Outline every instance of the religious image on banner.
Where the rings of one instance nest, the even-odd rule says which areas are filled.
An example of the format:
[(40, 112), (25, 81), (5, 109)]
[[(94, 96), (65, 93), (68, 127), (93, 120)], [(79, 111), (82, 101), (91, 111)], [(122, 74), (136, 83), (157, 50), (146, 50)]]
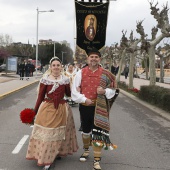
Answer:
[(93, 15), (87, 15), (85, 19), (84, 25), (86, 38), (91, 41), (93, 41), (94, 38), (96, 34), (97, 22), (97, 20), (95, 16)]
[(109, 1), (103, 2), (87, 2), (75, 0), (76, 20), (76, 34), (77, 32), (76, 39), (76, 44), (79, 48), (83, 49), (87, 54), (88, 52), (88, 51), (94, 47), (95, 48), (99, 50), (101, 50), (105, 45), (106, 36), (107, 20), (108, 15)]

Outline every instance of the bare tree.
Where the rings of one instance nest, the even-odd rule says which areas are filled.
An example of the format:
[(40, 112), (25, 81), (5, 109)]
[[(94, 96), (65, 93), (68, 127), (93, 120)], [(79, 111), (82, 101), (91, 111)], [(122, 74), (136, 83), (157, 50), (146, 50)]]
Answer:
[(11, 36), (7, 34), (3, 35), (4, 34), (0, 34), (0, 46), (2, 47), (9, 46), (13, 41), (12, 42), (12, 37)]
[(129, 46), (127, 50), (128, 51), (130, 55), (130, 59), (129, 72), (129, 88), (132, 89), (133, 87), (133, 83), (134, 71), (135, 67), (134, 62), (135, 64), (135, 59), (136, 51), (138, 50), (137, 46), (138, 44), (141, 40), (142, 39), (137, 39), (133, 37), (133, 31), (131, 31), (129, 39)]
[(160, 80), (159, 80), (162, 84), (164, 81), (164, 77), (163, 79), (164, 75), (163, 62), (163, 58), (164, 56), (162, 52), (162, 47), (160, 46), (155, 50), (155, 54), (160, 58)]
[(170, 60), (170, 44), (166, 43), (164, 43), (164, 45), (163, 49), (165, 50), (164, 57), (166, 61), (166, 65), (169, 64), (170, 64), (170, 63), (168, 63)]
[(19, 50), (22, 56), (27, 56), (28, 57), (33, 56), (31, 55), (35, 52), (35, 48), (31, 47), (33, 46), (29, 44), (23, 44), (17, 48), (19, 49)]
[(0, 59), (4, 59), (4, 62), (6, 58), (10, 56), (7, 50), (6, 49), (1, 47), (0, 50)]
[(120, 82), (120, 77), (122, 70), (124, 60), (126, 55), (126, 51), (129, 46), (129, 41), (127, 37), (126, 36), (127, 31), (124, 32), (124, 30), (122, 30), (122, 35), (123, 33), (120, 43), (120, 49), (119, 47), (120, 52), (120, 56), (119, 69), (117, 77), (117, 82)]
[[(153, 15), (157, 22), (158, 23), (156, 27), (152, 28), (152, 39), (150, 40), (145, 38), (148, 36), (144, 33), (144, 30), (142, 24), (143, 21), (138, 22), (137, 25), (137, 31), (141, 36), (142, 41), (142, 45), (141, 49), (146, 51), (149, 55), (149, 65), (150, 81), (150, 85), (154, 85), (156, 84), (156, 80), (155, 63), (155, 48), (157, 44), (159, 44), (160, 41), (166, 37), (170, 37), (170, 26), (168, 16), (168, 9), (167, 5), (162, 7), (164, 8), (160, 11), (159, 7), (158, 9), (157, 7), (158, 3), (154, 6), (153, 7), (153, 2), (150, 2), (151, 15)], [(156, 37), (157, 33), (158, 33), (158, 29), (162, 30), (160, 35)]]

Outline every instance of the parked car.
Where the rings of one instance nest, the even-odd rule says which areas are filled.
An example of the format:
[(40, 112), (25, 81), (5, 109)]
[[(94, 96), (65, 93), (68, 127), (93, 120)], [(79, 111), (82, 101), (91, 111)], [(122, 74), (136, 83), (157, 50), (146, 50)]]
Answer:
[(6, 64), (2, 64), (0, 67), (0, 72), (7, 70), (6, 69)]

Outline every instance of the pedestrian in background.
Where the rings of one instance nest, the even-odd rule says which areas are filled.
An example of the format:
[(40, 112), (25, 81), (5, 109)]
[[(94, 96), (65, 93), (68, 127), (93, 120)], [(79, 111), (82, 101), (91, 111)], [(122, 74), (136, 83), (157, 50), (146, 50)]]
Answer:
[(116, 67), (115, 69), (115, 64), (113, 63), (111, 67), (111, 73), (115, 75), (115, 71)]
[(33, 77), (33, 72), (35, 71), (35, 67), (34, 64), (31, 63), (30, 70), (30, 77)]
[(125, 79), (127, 79), (129, 71), (129, 67), (126, 63), (126, 65), (124, 69), (124, 73)]
[(28, 80), (30, 76), (31, 68), (31, 64), (29, 60), (25, 66), (26, 80)]
[[(65, 73), (64, 71), (64, 75), (68, 77), (70, 82), (70, 88), (72, 88), (72, 86), (73, 80), (76, 74), (76, 72), (74, 70), (74, 64), (70, 64), (72, 63), (68, 64)], [(72, 97), (67, 97), (67, 100), (71, 106), (75, 105), (76, 103), (70, 98)]]
[(24, 61), (21, 61), (21, 64), (20, 62), (18, 67), (19, 69), (20, 80), (23, 80), (24, 78), (25, 69), (25, 65)]
[(115, 68), (115, 77), (118, 73), (119, 69), (119, 65), (116, 65)]

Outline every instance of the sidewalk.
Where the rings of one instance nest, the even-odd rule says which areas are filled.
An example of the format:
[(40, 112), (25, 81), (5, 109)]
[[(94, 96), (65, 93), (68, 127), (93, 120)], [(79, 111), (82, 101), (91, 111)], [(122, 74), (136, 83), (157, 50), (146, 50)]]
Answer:
[[(0, 73), (0, 99), (1, 99), (10, 94), (20, 90), (21, 89), (26, 87), (39, 81), (42, 76), (42, 73), (38, 73), (37, 76), (38, 77), (30, 77), (28, 81), (26, 79), (22, 80), (20, 80), (19, 75), (8, 73), (8, 75), (2, 75), (2, 73)], [(156, 113), (161, 116), (169, 120), (170, 120), (170, 113), (167, 112), (145, 102), (130, 94), (131, 93), (126, 92), (121, 89), (120, 92), (124, 95), (125, 95), (143, 105)], [(149, 85), (149, 80), (140, 79), (138, 78), (134, 78), (134, 87), (140, 89), (140, 86), (145, 85)], [(158, 83), (157, 81), (156, 85), (157, 85), (168, 88), (170, 89), (170, 84)], [(120, 76), (120, 81), (125, 81), (128, 85), (129, 81), (129, 78), (125, 79), (124, 76)], [(3, 74), (5, 74), (4, 72)]]
[[(140, 86), (147, 85), (149, 85), (150, 81), (149, 83), (149, 80), (144, 79), (140, 78), (135, 78), (134, 77), (133, 82), (134, 87), (140, 90)], [(156, 85), (159, 86), (170, 89), (170, 82), (169, 84), (156, 82)], [(120, 79), (120, 81), (123, 81), (127, 83), (125, 84), (129, 84), (129, 78), (128, 76), (126, 80), (125, 77), (126, 76), (121, 76)]]
[(0, 73), (0, 99), (4, 98), (5, 97), (10, 94), (20, 90), (21, 89), (26, 87), (37, 82), (38, 82), (42, 75), (42, 73), (38, 73), (37, 76), (38, 77), (30, 77), (27, 81), (25, 77), (24, 80), (20, 80), (20, 79), (19, 75), (18, 75), (14, 73), (10, 73), (6, 74), (4, 73)]

